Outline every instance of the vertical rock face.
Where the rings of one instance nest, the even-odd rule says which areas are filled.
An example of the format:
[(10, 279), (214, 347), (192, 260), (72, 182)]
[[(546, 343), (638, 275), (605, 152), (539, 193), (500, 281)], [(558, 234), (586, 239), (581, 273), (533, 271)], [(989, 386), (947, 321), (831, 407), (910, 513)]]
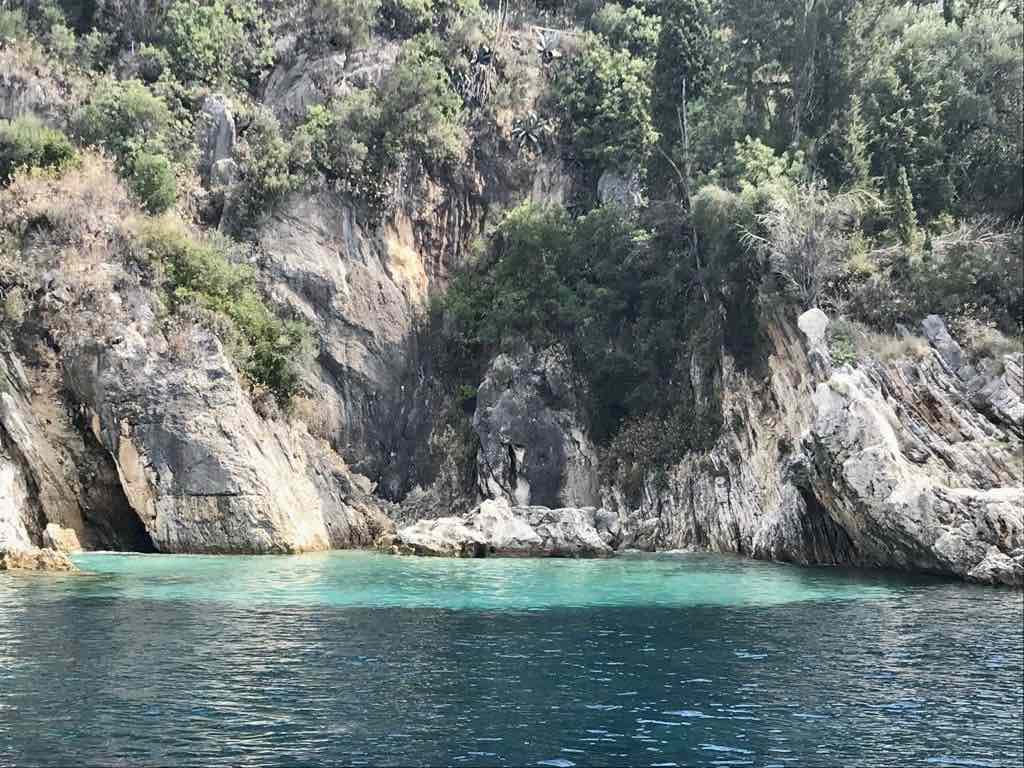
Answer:
[(502, 498), (517, 506), (579, 507), (596, 505), (599, 497), (596, 453), (586, 433), (568, 366), (558, 350), (551, 349), (537, 353), (527, 352), (517, 355), (501, 355), (494, 359), (478, 391), (473, 425), (480, 442), (478, 457), (478, 480), (480, 491), (485, 497)]
[(226, 97), (221, 94), (214, 94), (204, 100), (198, 120), (199, 131), (198, 144), (201, 152), (200, 165), (200, 175), (205, 181), (210, 182), (215, 168), (218, 164), (231, 159), (236, 139), (235, 120)]
[(328, 194), (294, 198), (272, 217), (260, 234), (264, 257), (263, 270), (271, 296), (303, 317), (316, 331), (320, 346), (315, 364), (307, 375), (307, 384), (317, 395), (324, 435), (330, 435), (341, 452), (361, 469), (376, 474), (381, 471), (394, 406), (410, 356), (409, 339), (416, 313), (425, 304), (429, 282), (426, 267), (416, 250), (413, 233), (407, 225), (386, 225), (379, 231), (365, 229), (354, 209)]
[(194, 359), (176, 360), (138, 328), (126, 325), (114, 347), (85, 346), (67, 362), (68, 383), (78, 400), (91, 410), (94, 434), (115, 459), (126, 495), (160, 552), (223, 552), (254, 553), (293, 552), (370, 543), (388, 522), (352, 481), (346, 484), (344, 464), (331, 464), (313, 439), (284, 425), (264, 421), (253, 410), (215, 335), (193, 326), (185, 342)]
[[(716, 442), (707, 451), (693, 453), (660, 477), (650, 476), (643, 484), (639, 500), (617, 487), (604, 487), (604, 505), (618, 514), (622, 522), (624, 545), (652, 549), (705, 549), (740, 553), (761, 558), (808, 563), (838, 563), (858, 561), (844, 533), (799, 485), (798, 480), (806, 471), (806, 461), (800, 453), (801, 439), (813, 420), (812, 395), (815, 383), (802, 333), (780, 317), (765, 325), (769, 352), (767, 369), (761, 373), (743, 372), (724, 351), (716, 365), (721, 380), (714, 385), (720, 396), (723, 428)], [(691, 375), (704, 375), (703, 365), (695, 359)]]

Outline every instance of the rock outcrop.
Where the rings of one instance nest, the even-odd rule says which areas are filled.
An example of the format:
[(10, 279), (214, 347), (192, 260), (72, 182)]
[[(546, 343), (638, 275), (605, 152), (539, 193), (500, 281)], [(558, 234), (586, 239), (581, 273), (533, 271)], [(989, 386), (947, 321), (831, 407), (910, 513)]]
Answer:
[[(38, 358), (24, 367), (12, 351), (0, 366), (7, 375), (6, 391), (0, 392), (0, 437), (6, 456), (0, 460), (0, 479), (8, 491), (0, 502), (0, 542), (7, 548), (42, 544), (49, 524), (72, 530), (84, 548), (155, 549), (165, 552), (278, 553), (369, 545), (392, 524), (371, 493), (372, 483), (352, 472), (331, 448), (300, 425), (257, 412), (235, 366), (214, 332), (188, 318), (166, 319), (161, 298), (128, 263), (109, 258), (108, 252), (133, 235), (124, 225), (131, 206), (105, 166), (90, 159), (67, 184), (74, 194), (65, 194), (66, 216), (82, 218), (63, 236), (89, 238), (87, 242), (70, 241), (84, 262), (47, 272), (51, 252), (26, 248), (21, 255), (45, 276), (33, 322), (18, 337), (22, 346)], [(11, 215), (32, 216), (36, 206), (50, 206), (52, 180), (40, 179), (11, 204)], [(66, 544), (69, 537), (50, 529), (51, 542)], [(105, 501), (95, 496), (94, 487), (110, 490)]]
[(996, 377), (967, 371), (963, 353), (940, 320), (933, 315), (922, 325), (932, 345), (932, 353), (919, 361), (873, 362), (854, 369), (841, 368), (817, 386), (813, 399), (816, 417), (804, 443), (813, 467), (809, 484), (816, 497), (847, 535), (861, 562), (907, 569), (949, 573), (979, 581), (1024, 586), (1024, 493), (1019, 419), (1021, 396), (1017, 385), (1023, 355), (1019, 353), (1003, 359), (1003, 372)]
[(465, 557), (514, 556), (593, 557), (611, 555), (612, 549), (594, 527), (599, 510), (574, 508), (554, 509), (543, 507), (511, 507), (506, 500), (488, 500), (464, 516), (422, 520), (380, 540), (379, 548), (398, 554)]
[(502, 498), (517, 506), (582, 507), (597, 505), (599, 498), (596, 452), (586, 432), (576, 393), (576, 386), (562, 352), (552, 349), (538, 353), (526, 352), (516, 355), (500, 355), (493, 360), (478, 391), (473, 425), (480, 442), (478, 457), (478, 482), (480, 491), (485, 497)]
[[(607, 484), (599, 490), (604, 539), (614, 548), (714, 550), (806, 564), (861, 565), (948, 574), (984, 583), (1024, 584), (1024, 459), (1021, 398), (1023, 353), (972, 365), (939, 318), (928, 318), (922, 326), (927, 341), (917, 355), (884, 361), (863, 354), (856, 366), (834, 366), (827, 347), (828, 317), (814, 309), (794, 324), (777, 315), (764, 324), (768, 355), (764, 369), (740, 369), (725, 351), (713, 367), (694, 359), (690, 375), (718, 377), (710, 382), (722, 409), (723, 428), (711, 447), (690, 454), (666, 472), (648, 474), (638, 492)], [(545, 354), (496, 357), (480, 389), (474, 425), (481, 442), (478, 464), (480, 493), (522, 506), (539, 500), (557, 507), (573, 489), (592, 489), (597, 481), (596, 454), (587, 442), (586, 461), (569, 460), (579, 441), (581, 417), (569, 378)], [(574, 507), (595, 503), (576, 497)]]
[(67, 572), (76, 571), (77, 567), (65, 553), (45, 548), (26, 548), (6, 551), (0, 550), (0, 571), (46, 571)]

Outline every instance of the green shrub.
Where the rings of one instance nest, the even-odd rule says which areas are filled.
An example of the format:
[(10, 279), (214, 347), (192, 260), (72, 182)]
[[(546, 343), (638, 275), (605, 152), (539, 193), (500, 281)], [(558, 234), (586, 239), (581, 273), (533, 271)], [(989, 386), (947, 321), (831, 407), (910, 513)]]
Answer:
[(604, 37), (612, 47), (629, 50), (634, 56), (652, 60), (657, 49), (661, 20), (658, 15), (645, 13), (642, 7), (635, 5), (624, 7), (614, 1), (602, 6), (593, 17), (592, 24), (595, 32)]
[(396, 158), (409, 151), (425, 162), (440, 163), (460, 156), (465, 139), (461, 100), (453, 88), (442, 58), (443, 51), (436, 37), (422, 36), (406, 44), (381, 86), (381, 122), (386, 131), (383, 140), (383, 149), (389, 158)]
[(273, 62), (273, 52), (269, 26), (260, 3), (249, 0), (175, 0), (166, 14), (163, 41), (177, 75), (183, 82), (213, 85), (253, 86), (266, 68)]
[[(381, 118), (381, 108), (375, 93), (368, 89), (357, 91), (325, 107), (319, 105), (310, 109), (306, 123), (299, 129), (294, 140), (297, 154), (307, 153), (309, 162), (345, 193), (376, 205), (382, 200), (387, 186), (387, 168), (372, 168), (373, 163), (380, 160), (380, 135), (384, 128)], [(379, 155), (371, 156), (371, 150), (375, 150)]]
[(290, 192), (299, 187), (301, 180), (293, 171), (292, 148), (282, 136), (279, 124), (272, 112), (267, 107), (259, 106), (253, 110), (248, 127), (241, 133), (241, 140), (236, 148), (236, 157), (242, 169), (240, 183), (234, 187), (232, 196), (228, 203), (228, 217), (236, 229), (244, 229), (255, 224), (264, 213), (271, 210)]
[(61, 132), (47, 127), (34, 117), (23, 117), (12, 121), (0, 121), (0, 184), (9, 182), (19, 167), (60, 168), (72, 161), (75, 156), (74, 148), (66, 136)]
[(146, 210), (152, 214), (159, 214), (165, 212), (175, 204), (177, 193), (177, 183), (172, 164), (165, 155), (140, 152), (133, 158), (131, 175), (128, 180), (131, 190)]
[(385, 33), (406, 38), (432, 30), (445, 33), (461, 19), (480, 12), (479, 0), (382, 0), (380, 11), (381, 27)]
[(27, 26), (24, 12), (20, 9), (10, 9), (4, 8), (0, 10), (0, 40), (20, 40), (25, 38), (28, 34)]
[(294, 157), (298, 165), (306, 165), (323, 174), (342, 191), (365, 202), (373, 215), (381, 213), (386, 204), (391, 179), (405, 158), (436, 166), (460, 157), (466, 142), (461, 100), (454, 90), (442, 60), (438, 40), (431, 36), (422, 36), (407, 43), (378, 90), (368, 89), (356, 91), (327, 105), (314, 107), (309, 112), (306, 123), (298, 130), (294, 139)]
[(311, 33), (317, 40), (346, 52), (365, 47), (370, 41), (380, 6), (380, 0), (313, 0), (309, 17)]
[(144, 148), (150, 151), (160, 151), (165, 143), (165, 134), (172, 121), (171, 113), (163, 100), (155, 95), (139, 80), (120, 80), (104, 79), (97, 87), (91, 99), (78, 113), (74, 121), (78, 135), (84, 143), (102, 147), (112, 154), (124, 169), (136, 152)]
[(172, 309), (178, 310), (191, 306), (197, 306), (227, 321), (227, 337), (222, 339), (239, 368), (249, 379), (271, 391), (283, 407), (299, 389), (299, 364), (309, 351), (308, 329), (300, 322), (282, 320), (270, 310), (256, 289), (255, 273), (250, 267), (228, 260), (226, 243), (214, 241), (202, 242), (192, 239), (176, 221), (165, 218), (145, 221), (139, 228), (139, 240), (147, 258), (159, 265), (166, 278), (165, 287)]

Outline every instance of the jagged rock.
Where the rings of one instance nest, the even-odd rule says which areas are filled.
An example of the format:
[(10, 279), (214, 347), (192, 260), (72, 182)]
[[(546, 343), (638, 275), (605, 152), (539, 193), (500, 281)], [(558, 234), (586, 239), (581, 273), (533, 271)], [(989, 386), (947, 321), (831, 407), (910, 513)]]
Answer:
[(82, 548), (79, 542), (77, 535), (73, 529), (68, 528), (64, 528), (55, 523), (48, 523), (43, 533), (43, 547), (61, 552), (68, 553), (80, 552)]
[(91, 409), (94, 435), (115, 459), (128, 498), (160, 552), (259, 553), (293, 552), (369, 544), (376, 539), (385, 520), (367, 496), (346, 480), (347, 467), (324, 446), (281, 423), (265, 421), (257, 415), (241, 387), (238, 376), (214, 334), (195, 326), (182, 330), (186, 337), (176, 342), (190, 350), (194, 360), (186, 366), (161, 350), (161, 338), (130, 324), (119, 328), (124, 341), (112, 348), (84, 344), (67, 362), (67, 382), (77, 399)]
[(0, 552), (0, 571), (51, 571), (66, 572), (77, 571), (76, 567), (67, 554), (52, 549), (28, 548), (29, 549), (11, 550)]
[[(909, 461), (904, 454), (900, 420), (866, 371), (855, 370), (835, 372), (829, 381), (819, 385), (814, 396), (816, 416), (809, 440), (815, 455), (816, 478), (812, 483), (817, 497), (848, 536), (863, 559), (877, 565), (956, 574), (963, 577), (1017, 585), (1023, 585), (1020, 563), (1015, 564), (1007, 554), (1024, 546), (1024, 487), (975, 488), (968, 468), (974, 457), (949, 444), (940, 449), (956, 459), (935, 475), (928, 466)], [(961, 420), (961, 430), (969, 424)]]
[(33, 56), (26, 56), (24, 48), (0, 39), (0, 120), (11, 120), (28, 115), (32, 115), (53, 126), (59, 125), (61, 114), (66, 111), (67, 89), (60, 83), (52, 70)]
[(421, 521), (401, 529), (393, 536), (381, 542), (379, 546), (387, 551), (422, 555), (483, 557), (490, 555), (515, 556), (604, 556), (612, 553), (611, 547), (603, 540), (594, 526), (596, 509), (552, 509), (541, 507), (511, 507), (506, 500), (486, 501), (463, 517), (447, 517)]
[(199, 117), (199, 127), (200, 135), (198, 141), (201, 154), (200, 165), (200, 174), (204, 180), (211, 182), (214, 170), (219, 162), (231, 159), (236, 139), (236, 130), (234, 117), (227, 99), (223, 94), (214, 94), (207, 97), (202, 105)]
[(533, 184), (530, 194), (530, 202), (542, 205), (564, 205), (570, 198), (572, 186), (572, 177), (566, 168), (564, 162), (559, 158), (550, 158), (541, 156), (534, 167)]
[(818, 308), (812, 308), (798, 317), (798, 327), (805, 336), (807, 341), (808, 359), (812, 369), (818, 377), (827, 377), (831, 372), (831, 359), (827, 343), (827, 332), (829, 320), (823, 311)]
[(929, 315), (922, 321), (921, 326), (923, 333), (930, 344), (936, 351), (939, 357), (945, 365), (950, 373), (955, 374), (960, 370), (964, 359), (961, 347), (950, 335), (943, 319), (936, 315)]
[(592, 507), (586, 508), (569, 508), (551, 509), (544, 507), (532, 506), (523, 508), (513, 508), (512, 513), (522, 518), (536, 533), (540, 538), (540, 550), (550, 556), (583, 556), (588, 557), (610, 555), (613, 550), (598, 532), (595, 526), (595, 518), (598, 510)]
[(313, 59), (304, 53), (279, 57), (280, 63), (268, 76), (264, 90), (263, 102), (272, 108), (283, 124), (294, 124), (305, 119), (309, 107), (346, 94), (357, 88), (362, 89), (378, 83), (393, 65), (400, 47), (397, 41), (387, 41), (347, 55), (339, 53)]

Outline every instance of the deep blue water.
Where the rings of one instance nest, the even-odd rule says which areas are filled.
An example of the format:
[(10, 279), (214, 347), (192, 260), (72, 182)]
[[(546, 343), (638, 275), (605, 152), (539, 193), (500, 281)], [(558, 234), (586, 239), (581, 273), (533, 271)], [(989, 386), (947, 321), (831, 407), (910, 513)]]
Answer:
[(275, 765), (319, 763), (383, 765), (494, 765), (1021, 766), (1024, 761), (1024, 621), (1021, 593), (928, 579), (793, 567), (696, 554), (596, 561), (413, 559), (351, 552), (285, 558), (86, 555), (77, 560), (91, 575), (0, 575), (0, 765)]

